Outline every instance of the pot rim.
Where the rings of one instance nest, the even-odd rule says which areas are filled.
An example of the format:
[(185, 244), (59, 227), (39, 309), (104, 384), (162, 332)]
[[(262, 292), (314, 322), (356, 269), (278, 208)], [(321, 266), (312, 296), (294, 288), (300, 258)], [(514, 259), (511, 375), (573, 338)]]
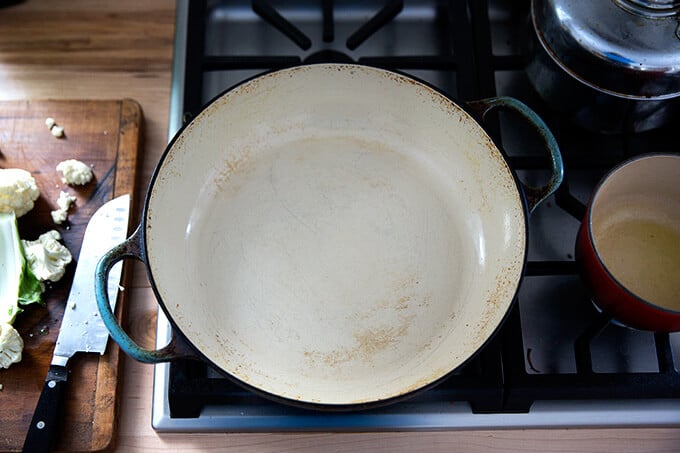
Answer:
[[(140, 226), (141, 242), (147, 276), (156, 299), (171, 326), (174, 335), (180, 335), (182, 341), (194, 352), (197, 359), (212, 366), (224, 376), (245, 389), (274, 401), (300, 408), (341, 412), (376, 408), (406, 400), (443, 382), (460, 369), (467, 365), (479, 355), (497, 335), (510, 316), (516, 303), (517, 295), (526, 271), (528, 251), (528, 234), (530, 210), (524, 186), (509, 163), (507, 155), (482, 125), (473, 109), (465, 103), (459, 103), (443, 91), (427, 82), (404, 72), (358, 63), (317, 63), (309, 64), (301, 63), (289, 67), (270, 70), (254, 75), (235, 84), (224, 90), (205, 103), (195, 115), (178, 129), (166, 147), (155, 167), (145, 195)], [(446, 100), (464, 111), (471, 121), (475, 123), (492, 142), (513, 180), (521, 208), (525, 242), (519, 275), (514, 287), (512, 298), (499, 322), (477, 349), (457, 366), (432, 381), (397, 395), (360, 403), (328, 403), (293, 399), (263, 390), (244, 381), (215, 364), (199, 349), (179, 327), (171, 315), (159, 293), (149, 262), (148, 243), (146, 237), (148, 230), (148, 216), (151, 198), (157, 180), (160, 176), (162, 165), (171, 153), (175, 144), (187, 129), (206, 112), (216, 101), (235, 89), (256, 79), (269, 76), (282, 71), (293, 71), (311, 67), (330, 67), (360, 68), (394, 74), (416, 82), (440, 95)]]
[(610, 177), (625, 167), (641, 160), (660, 157), (670, 157), (680, 159), (680, 154), (668, 152), (653, 152), (638, 155), (628, 159), (618, 164), (607, 172), (600, 180), (594, 190), (587, 211), (587, 228), (588, 240), (592, 247), (596, 259), (598, 263), (612, 282), (629, 297), (643, 306), (647, 309), (659, 311), (663, 313), (680, 319), (680, 310), (675, 310), (652, 303), (632, 292), (615, 277), (603, 261), (601, 257), (595, 242), (592, 231), (592, 219), (594, 203), (603, 186)]

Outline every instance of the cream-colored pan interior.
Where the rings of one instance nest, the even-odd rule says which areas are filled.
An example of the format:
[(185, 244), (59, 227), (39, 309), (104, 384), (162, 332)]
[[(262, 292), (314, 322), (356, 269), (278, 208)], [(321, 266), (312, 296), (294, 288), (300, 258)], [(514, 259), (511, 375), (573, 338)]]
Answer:
[(452, 102), (426, 86), (390, 72), (354, 65), (313, 65), (284, 70), (249, 81), (216, 100), (183, 131), (161, 163), (149, 197), (145, 232), (150, 271), (164, 306), (181, 332), (216, 366), (252, 386), (275, 395), (305, 402), (339, 405), (379, 401), (408, 393), (444, 376), (474, 354), (499, 325), (511, 302), (521, 276), (525, 249), (525, 221), (521, 200), (511, 173), (499, 152), (478, 124)]

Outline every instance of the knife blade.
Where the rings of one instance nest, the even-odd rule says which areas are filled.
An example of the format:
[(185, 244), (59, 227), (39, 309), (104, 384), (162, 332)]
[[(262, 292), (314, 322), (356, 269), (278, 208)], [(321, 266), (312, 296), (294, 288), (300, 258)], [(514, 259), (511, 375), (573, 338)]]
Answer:
[[(85, 231), (73, 280), (64, 310), (64, 314), (55, 347), (52, 360), (23, 447), (24, 452), (49, 451), (55, 438), (58, 410), (68, 378), (67, 362), (76, 352), (97, 352), (103, 355), (106, 348), (109, 334), (99, 315), (95, 294), (94, 275), (97, 262), (112, 247), (124, 241), (127, 235), (130, 204), (130, 195), (123, 195), (107, 202), (96, 211), (89, 221)], [(116, 302), (122, 270), (122, 262), (113, 267), (109, 275), (108, 286), (109, 299), (113, 311)]]

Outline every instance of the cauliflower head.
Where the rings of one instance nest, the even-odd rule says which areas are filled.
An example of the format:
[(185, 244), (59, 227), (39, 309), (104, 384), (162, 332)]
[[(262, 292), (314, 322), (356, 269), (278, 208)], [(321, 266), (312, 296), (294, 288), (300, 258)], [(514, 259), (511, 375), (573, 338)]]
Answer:
[(62, 238), (56, 230), (51, 230), (39, 236), (38, 240), (32, 241), (21, 240), (28, 264), (31, 271), (40, 281), (50, 281), (54, 282), (58, 281), (63, 277), (67, 265), (72, 261), (72, 257), (68, 249), (58, 241)]
[(34, 202), (41, 196), (35, 180), (28, 171), (21, 169), (13, 168), (11, 169), (0, 169), (0, 212), (9, 212), (14, 211), (16, 217), (20, 217), (28, 212), (34, 207)]
[(72, 185), (84, 185), (92, 181), (93, 175), (91, 168), (81, 161), (74, 159), (71, 159), (60, 162), (55, 169), (63, 174), (62, 181), (67, 184)]
[(10, 324), (4, 323), (0, 323), (0, 368), (7, 368), (14, 363), (20, 362), (22, 358), (22, 352), (24, 344), (20, 334)]

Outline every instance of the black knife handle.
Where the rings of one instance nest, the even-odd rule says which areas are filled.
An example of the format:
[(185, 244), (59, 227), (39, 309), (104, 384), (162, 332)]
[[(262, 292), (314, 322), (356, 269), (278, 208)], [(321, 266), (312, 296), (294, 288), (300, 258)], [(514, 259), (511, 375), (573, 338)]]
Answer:
[(23, 452), (28, 453), (45, 452), (49, 452), (53, 446), (53, 442), (56, 436), (58, 410), (61, 403), (63, 392), (67, 382), (68, 376), (68, 371), (66, 367), (57, 365), (50, 365), (45, 382), (30, 425), (23, 447)]

